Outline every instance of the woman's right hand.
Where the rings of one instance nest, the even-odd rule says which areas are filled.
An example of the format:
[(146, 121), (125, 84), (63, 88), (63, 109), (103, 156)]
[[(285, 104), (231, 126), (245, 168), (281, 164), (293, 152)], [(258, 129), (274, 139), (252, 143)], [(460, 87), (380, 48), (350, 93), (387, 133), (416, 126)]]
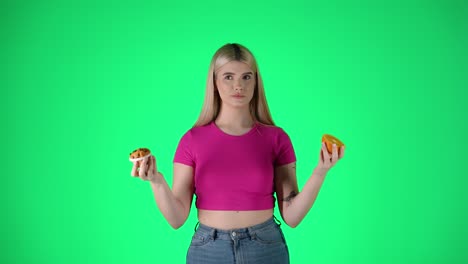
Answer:
[(133, 167), (131, 173), (132, 177), (139, 177), (143, 180), (147, 181), (156, 182), (162, 180), (162, 174), (157, 171), (157, 166), (155, 157), (151, 154), (150, 156), (140, 161), (133, 162)]

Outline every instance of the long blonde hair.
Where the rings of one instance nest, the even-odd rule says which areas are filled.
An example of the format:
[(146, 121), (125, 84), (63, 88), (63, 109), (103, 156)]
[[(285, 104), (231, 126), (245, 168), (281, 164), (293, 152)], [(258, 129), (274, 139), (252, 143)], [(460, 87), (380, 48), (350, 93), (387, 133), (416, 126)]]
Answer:
[(262, 79), (260, 73), (257, 63), (252, 53), (245, 47), (236, 43), (226, 44), (216, 51), (211, 61), (208, 73), (205, 96), (204, 101), (200, 115), (194, 126), (194, 127), (203, 126), (215, 120), (219, 113), (221, 106), (221, 99), (216, 88), (215, 79), (215, 72), (225, 64), (231, 61), (238, 61), (248, 64), (255, 74), (256, 79), (256, 83), (253, 97), (250, 103), (250, 113), (255, 122), (259, 122), (268, 125), (274, 125), (267, 103)]

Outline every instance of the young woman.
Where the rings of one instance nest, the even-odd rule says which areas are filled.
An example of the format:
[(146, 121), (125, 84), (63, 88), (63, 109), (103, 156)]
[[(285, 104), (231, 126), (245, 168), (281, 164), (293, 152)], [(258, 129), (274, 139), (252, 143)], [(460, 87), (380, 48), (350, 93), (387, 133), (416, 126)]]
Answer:
[(175, 152), (172, 191), (161, 173), (157, 171), (156, 158), (152, 156), (141, 162), (136, 162), (132, 169), (132, 175), (150, 181), (156, 202), (158, 207), (171, 226), (176, 229), (183, 225), (189, 214), (193, 197), (195, 193), (199, 220), (187, 254), (187, 263), (219, 264), (226, 263), (289, 263), (289, 255), (285, 239), (278, 221), (273, 215), (275, 198), (275, 192), (280, 213), (285, 223), (291, 227), (295, 227), (300, 223), (312, 206), (328, 171), (344, 154), (344, 147), (338, 149), (334, 145), (332, 155), (327, 152), (326, 146), (322, 144), (318, 164), (300, 193), (296, 178), (295, 153), (290, 139), (285, 131), (274, 125), (266, 100), (262, 79), (254, 56), (247, 48), (239, 44), (226, 44), (215, 53), (210, 64), (203, 107), (199, 118), (195, 125), (183, 135)]

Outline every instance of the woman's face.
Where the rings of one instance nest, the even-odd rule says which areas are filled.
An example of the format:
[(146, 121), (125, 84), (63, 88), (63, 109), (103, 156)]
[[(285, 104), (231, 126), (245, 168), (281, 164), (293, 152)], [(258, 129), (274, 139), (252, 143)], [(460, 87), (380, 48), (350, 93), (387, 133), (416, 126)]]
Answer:
[(248, 65), (242, 62), (236, 61), (231, 61), (222, 66), (215, 74), (216, 78), (216, 85), (223, 104), (225, 104), (235, 108), (248, 107), (254, 93), (255, 83), (254, 73)]

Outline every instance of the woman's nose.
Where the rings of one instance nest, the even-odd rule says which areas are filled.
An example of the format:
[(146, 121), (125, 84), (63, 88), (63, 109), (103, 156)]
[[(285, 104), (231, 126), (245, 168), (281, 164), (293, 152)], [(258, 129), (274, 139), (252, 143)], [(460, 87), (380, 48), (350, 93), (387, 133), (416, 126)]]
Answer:
[(241, 80), (238, 80), (234, 82), (234, 86), (235, 90), (239, 90), (243, 89), (243, 86)]

